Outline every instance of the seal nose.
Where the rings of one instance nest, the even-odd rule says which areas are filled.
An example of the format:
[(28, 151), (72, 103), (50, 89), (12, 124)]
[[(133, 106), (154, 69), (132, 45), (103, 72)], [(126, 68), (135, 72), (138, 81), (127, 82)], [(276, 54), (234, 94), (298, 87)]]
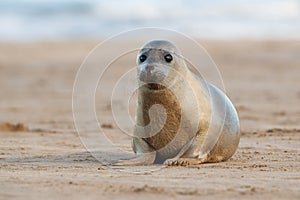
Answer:
[(150, 73), (154, 70), (154, 66), (152, 65), (147, 65), (145, 68), (145, 70), (149, 73)]

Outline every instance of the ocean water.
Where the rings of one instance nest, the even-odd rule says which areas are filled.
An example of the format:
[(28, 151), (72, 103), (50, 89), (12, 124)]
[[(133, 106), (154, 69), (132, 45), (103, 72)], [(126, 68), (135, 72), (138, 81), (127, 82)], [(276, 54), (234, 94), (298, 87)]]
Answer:
[(171, 29), (182, 32), (191, 36), (196, 37), (223, 39), (242, 38), (275, 38), (286, 39), (293, 38), (300, 39), (300, 0), (197, 0), (130, 0), (126, 1), (122, 0), (0, 0), (0, 41), (25, 41), (29, 40), (82, 39), (106, 37), (124, 31), (136, 28), (147, 27), (158, 27)]

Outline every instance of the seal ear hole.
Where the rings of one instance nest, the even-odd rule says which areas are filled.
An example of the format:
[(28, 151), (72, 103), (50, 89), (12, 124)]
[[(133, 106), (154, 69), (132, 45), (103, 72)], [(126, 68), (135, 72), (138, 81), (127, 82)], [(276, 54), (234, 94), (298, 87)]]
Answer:
[(143, 55), (140, 56), (139, 59), (140, 62), (144, 62), (147, 58), (147, 56), (143, 54)]
[(170, 54), (166, 54), (164, 57), (165, 61), (168, 63), (170, 63), (173, 59), (172, 55)]

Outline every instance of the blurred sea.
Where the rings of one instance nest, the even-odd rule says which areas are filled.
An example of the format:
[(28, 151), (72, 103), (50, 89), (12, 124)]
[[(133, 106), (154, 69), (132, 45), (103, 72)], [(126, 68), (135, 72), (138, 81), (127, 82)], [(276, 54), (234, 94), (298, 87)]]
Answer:
[(222, 39), (243, 38), (286, 39), (293, 38), (300, 39), (300, 0), (195, 0), (130, 0), (126, 1), (122, 0), (0, 0), (0, 41), (12, 41), (71, 39), (81, 38), (82, 39), (106, 37), (130, 29), (144, 27), (157, 27), (173, 29), (195, 37)]

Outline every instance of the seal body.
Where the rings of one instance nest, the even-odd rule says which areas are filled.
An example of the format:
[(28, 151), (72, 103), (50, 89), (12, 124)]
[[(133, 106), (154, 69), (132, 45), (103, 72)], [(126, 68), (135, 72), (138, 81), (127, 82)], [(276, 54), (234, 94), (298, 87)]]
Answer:
[[(148, 43), (140, 50), (137, 59), (139, 87), (138, 92), (138, 100), (136, 112), (136, 125), (132, 142), (132, 148), (137, 155), (152, 155), (148, 162), (144, 158), (141, 164), (164, 163), (168, 165), (194, 165), (209, 162), (218, 162), (227, 160), (234, 154), (238, 146), (240, 137), (240, 128), (238, 116), (234, 107), (226, 95), (219, 89), (194, 74), (188, 69), (180, 52), (171, 42), (160, 40), (156, 40)], [(151, 109), (158, 105), (160, 109)]]

